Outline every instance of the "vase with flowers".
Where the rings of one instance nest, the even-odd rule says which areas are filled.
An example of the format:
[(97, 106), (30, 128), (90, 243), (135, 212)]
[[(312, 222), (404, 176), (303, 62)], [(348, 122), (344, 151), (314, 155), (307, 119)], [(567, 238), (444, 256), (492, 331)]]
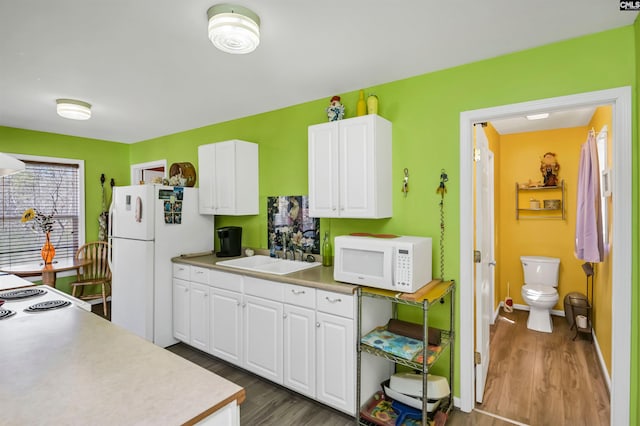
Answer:
[(51, 242), (50, 234), (56, 221), (55, 217), (56, 210), (55, 206), (50, 214), (45, 214), (38, 210), (39, 209), (31, 208), (27, 209), (23, 214), (21, 220), (22, 223), (30, 222), (31, 227), (33, 230), (42, 231), (45, 235), (45, 241), (41, 251), (41, 256), (45, 264), (51, 264), (55, 255), (55, 248)]

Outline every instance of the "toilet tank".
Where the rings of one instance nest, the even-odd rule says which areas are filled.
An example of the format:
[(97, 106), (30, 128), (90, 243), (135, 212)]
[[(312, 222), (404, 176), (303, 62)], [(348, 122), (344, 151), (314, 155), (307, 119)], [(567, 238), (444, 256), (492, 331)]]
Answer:
[(520, 256), (524, 274), (524, 284), (541, 284), (556, 287), (558, 286), (558, 279), (560, 259), (556, 258), (539, 256)]

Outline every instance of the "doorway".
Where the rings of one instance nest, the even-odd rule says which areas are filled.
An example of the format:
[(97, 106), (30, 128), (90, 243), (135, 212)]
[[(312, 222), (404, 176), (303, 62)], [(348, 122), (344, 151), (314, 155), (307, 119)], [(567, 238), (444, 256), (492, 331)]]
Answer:
[[(629, 401), (630, 381), (629, 377), (630, 357), (631, 289), (631, 232), (631, 211), (622, 204), (631, 198), (631, 87), (619, 88), (470, 111), (462, 112), (460, 120), (460, 152), (470, 155), (460, 155), (460, 210), (461, 214), (460, 231), (460, 283), (473, 283), (474, 219), (472, 201), (473, 187), (473, 131), (473, 123), (495, 120), (511, 116), (589, 106), (613, 105), (613, 133), (617, 142), (613, 145), (613, 173), (611, 177), (614, 190), (613, 201), (613, 250), (616, 254), (613, 259), (612, 281), (617, 284), (613, 288), (612, 303), (611, 424), (629, 424)], [(463, 285), (460, 291), (460, 328), (459, 337), (460, 359), (460, 398), (457, 405), (464, 411), (469, 412), (473, 409), (475, 397), (474, 362), (474, 290), (472, 285)]]
[(148, 183), (146, 184), (153, 183), (158, 179), (162, 182), (162, 179), (167, 177), (167, 164), (166, 160), (160, 160), (144, 163), (135, 164), (131, 165), (131, 179), (130, 184), (133, 185)]

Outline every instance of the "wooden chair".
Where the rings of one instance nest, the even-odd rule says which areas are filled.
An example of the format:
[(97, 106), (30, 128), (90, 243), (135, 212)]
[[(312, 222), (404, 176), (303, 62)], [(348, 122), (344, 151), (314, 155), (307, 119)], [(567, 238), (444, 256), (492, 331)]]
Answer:
[[(92, 263), (82, 267), (77, 270), (77, 281), (71, 283), (72, 295), (84, 300), (88, 300), (102, 298), (103, 304), (104, 315), (107, 316), (107, 298), (111, 292), (111, 272), (107, 260), (110, 247), (109, 243), (104, 241), (87, 242), (77, 250), (75, 255), (76, 259), (93, 259)], [(99, 286), (102, 288), (100, 293), (83, 294), (85, 286)], [(76, 290), (79, 290), (77, 295)]]

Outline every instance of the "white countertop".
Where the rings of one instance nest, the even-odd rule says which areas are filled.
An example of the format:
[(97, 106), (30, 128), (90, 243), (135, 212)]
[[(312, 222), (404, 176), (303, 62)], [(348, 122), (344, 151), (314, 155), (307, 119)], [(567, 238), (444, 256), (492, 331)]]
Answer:
[(244, 401), (245, 392), (243, 388), (141, 338), (93, 314), (74, 306), (58, 310), (0, 320), (0, 364), (1, 368), (0, 379), (0, 424), (31, 425), (169, 425), (193, 424), (235, 399), (239, 404)]
[(0, 273), (0, 291), (19, 288), (29, 286), (35, 285), (31, 282), (15, 275), (9, 274)]

